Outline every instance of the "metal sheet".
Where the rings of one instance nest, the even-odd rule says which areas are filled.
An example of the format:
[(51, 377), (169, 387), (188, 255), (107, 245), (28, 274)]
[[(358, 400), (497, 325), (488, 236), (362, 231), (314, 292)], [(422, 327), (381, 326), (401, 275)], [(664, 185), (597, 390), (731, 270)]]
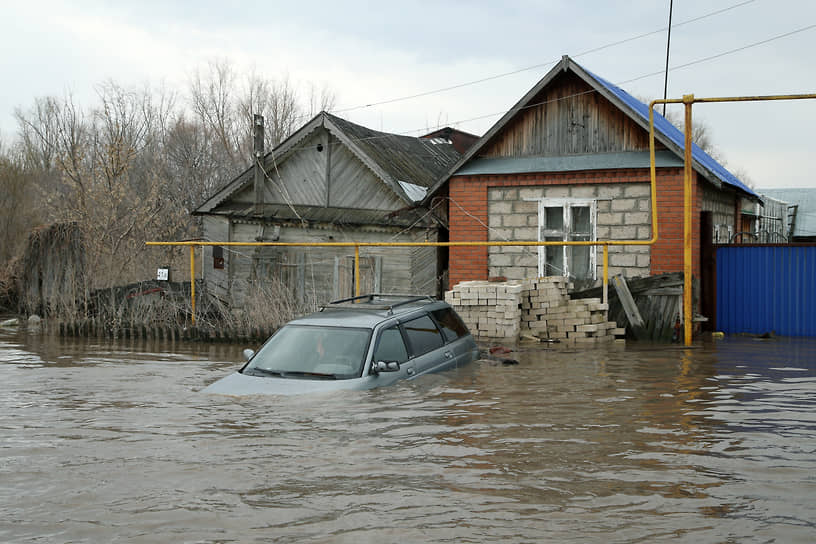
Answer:
[[(737, 188), (750, 195), (759, 197), (756, 193), (696, 144), (692, 144), (692, 156), (695, 161), (709, 171), (721, 181), (728, 185)], [(648, 106), (625, 91), (601, 77), (583, 68), (588, 74), (630, 108), (644, 120), (648, 123), (649, 115), (649, 110)], [(670, 140), (681, 149), (685, 149), (684, 133), (661, 115), (655, 112), (654, 119), (655, 130)]]
[(772, 332), (777, 335), (790, 336), (816, 336), (816, 246), (731, 246), (717, 248), (717, 329), (727, 333), (741, 333), (762, 334)]

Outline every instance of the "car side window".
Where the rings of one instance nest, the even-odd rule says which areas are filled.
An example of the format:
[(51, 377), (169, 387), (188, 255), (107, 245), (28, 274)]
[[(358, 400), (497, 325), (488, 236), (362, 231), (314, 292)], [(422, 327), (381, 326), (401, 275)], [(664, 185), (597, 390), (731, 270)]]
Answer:
[(433, 311), (431, 313), (439, 325), (447, 341), (450, 342), (467, 335), (469, 331), (458, 315), (450, 308), (445, 308)]
[(406, 347), (400, 331), (398, 327), (395, 326), (382, 331), (374, 355), (374, 361), (395, 361), (401, 363), (407, 361), (408, 355)]
[(403, 325), (410, 345), (412, 349), (412, 356), (418, 356), (427, 353), (444, 345), (444, 341), (441, 333), (432, 319), (427, 315), (422, 316), (407, 322)]

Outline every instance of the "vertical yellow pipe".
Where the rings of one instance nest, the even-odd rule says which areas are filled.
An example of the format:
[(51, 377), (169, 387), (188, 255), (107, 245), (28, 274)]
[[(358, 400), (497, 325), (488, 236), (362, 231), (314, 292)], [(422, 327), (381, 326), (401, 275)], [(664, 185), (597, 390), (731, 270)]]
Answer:
[(196, 317), (195, 306), (196, 302), (195, 291), (195, 246), (191, 245), (190, 248), (190, 269), (191, 297), (191, 320), (193, 325), (195, 325)]
[(607, 305), (608, 301), (608, 244), (604, 244), (603, 247), (603, 298), (602, 302)]
[(692, 183), (692, 107), (694, 100), (694, 95), (684, 95), (683, 100), (685, 108), (685, 153), (684, 184), (684, 281), (683, 300), (684, 322), (684, 333), (685, 346), (690, 346), (692, 342), (692, 240), (692, 194), (693, 190)]
[(651, 204), (652, 218), (652, 240), (653, 244), (657, 240), (658, 232), (657, 202), (656, 189), (656, 171), (655, 148), (654, 115), (654, 110), (655, 100), (649, 105), (649, 141), (650, 163)]
[(354, 264), (355, 286), (355, 296), (360, 296), (360, 279), (359, 256), (359, 246), (355, 245), (355, 260)]

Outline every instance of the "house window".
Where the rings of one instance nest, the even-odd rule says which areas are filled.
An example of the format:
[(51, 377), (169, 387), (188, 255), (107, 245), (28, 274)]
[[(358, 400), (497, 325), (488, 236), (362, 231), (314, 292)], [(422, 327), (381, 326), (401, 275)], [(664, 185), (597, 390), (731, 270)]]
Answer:
[[(596, 201), (584, 199), (542, 199), (539, 205), (539, 241), (596, 241)], [(540, 276), (567, 276), (574, 279), (595, 279), (596, 273), (594, 246), (541, 246), (538, 252), (538, 271)]]

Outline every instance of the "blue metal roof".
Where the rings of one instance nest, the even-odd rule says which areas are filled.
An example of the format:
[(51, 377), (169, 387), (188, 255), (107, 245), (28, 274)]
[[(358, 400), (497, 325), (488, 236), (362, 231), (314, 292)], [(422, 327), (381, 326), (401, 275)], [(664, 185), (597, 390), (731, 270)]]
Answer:
[[(694, 143), (692, 143), (692, 156), (695, 161), (724, 183), (739, 189), (750, 195), (760, 198), (758, 194), (743, 183), (712, 157)], [(649, 116), (649, 107), (625, 91), (582, 67), (584, 71), (636, 113), (648, 124)], [(660, 133), (681, 149), (685, 149), (684, 143), (685, 139), (684, 134), (676, 127), (656, 111), (654, 117), (654, 123), (655, 131)]]

